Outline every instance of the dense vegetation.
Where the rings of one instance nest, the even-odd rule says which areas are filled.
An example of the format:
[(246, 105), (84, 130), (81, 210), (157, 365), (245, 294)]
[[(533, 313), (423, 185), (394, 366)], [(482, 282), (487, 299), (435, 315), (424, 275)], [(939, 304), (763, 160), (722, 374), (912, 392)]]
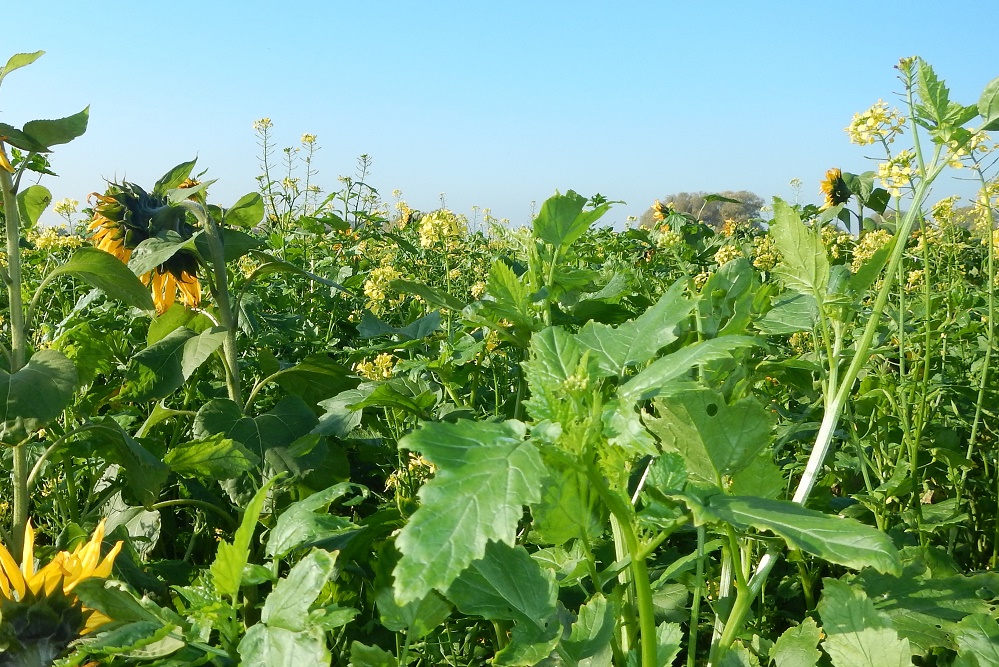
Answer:
[[(109, 183), (79, 221), (71, 201), (56, 205), (69, 224), (62, 230), (36, 224), (52, 197), (42, 185), (21, 186), (29, 173), (46, 174), (53, 148), (84, 134), (88, 113), (0, 128), (0, 181), (6, 237), (0, 464), (12, 482), (0, 488), (0, 664), (7, 665), (424, 665), (769, 665), (998, 665), (999, 423), (995, 355), (999, 185), (990, 171), (999, 119), (999, 78), (973, 106), (958, 104), (925, 61), (903, 59), (904, 114), (880, 103), (852, 120), (850, 140), (888, 151), (875, 173), (829, 172), (820, 206), (773, 201), (772, 218), (708, 225), (696, 215), (657, 201), (649, 225), (621, 231), (598, 225), (614, 202), (569, 191), (546, 201), (528, 228), (385, 203), (367, 181), (368, 158), (337, 192), (324, 193), (315, 182), (312, 134), (276, 165), (268, 118), (254, 124), (262, 145), (261, 188), (228, 207), (217, 206), (193, 162), (176, 166), (154, 184)], [(982, 185), (970, 213), (954, 198), (928, 202), (929, 187), (946, 166), (961, 166)], [(41, 56), (15, 54), (0, 79)]]

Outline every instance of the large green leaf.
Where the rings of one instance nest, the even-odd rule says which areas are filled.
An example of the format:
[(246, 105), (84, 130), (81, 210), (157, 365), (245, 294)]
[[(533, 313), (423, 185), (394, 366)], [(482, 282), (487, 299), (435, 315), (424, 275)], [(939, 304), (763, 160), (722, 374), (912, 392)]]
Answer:
[(987, 84), (977, 104), (978, 112), (982, 119), (983, 124), (981, 129), (987, 131), (992, 131), (999, 130), (999, 76)]
[(45, 52), (41, 50), (36, 52), (26, 53), (18, 53), (11, 56), (3, 67), (0, 67), (0, 82), (7, 75), (15, 70), (29, 65), (42, 56)]
[(309, 626), (309, 610), (316, 600), (328, 580), (333, 576), (336, 566), (336, 554), (319, 549), (314, 549), (293, 566), (287, 577), (281, 579), (267, 597), (262, 610), (261, 621), (271, 627), (281, 627), (294, 631), (306, 630)]
[(483, 557), (471, 563), (446, 590), (446, 596), (464, 614), (480, 616), (489, 620), (509, 620), (544, 625), (556, 614), (557, 587), (554, 572), (543, 568), (520, 546), (511, 546), (498, 542), (489, 542)]
[(822, 630), (826, 636), (822, 647), (832, 660), (834, 667), (907, 667), (912, 664), (909, 641), (899, 638), (886, 614), (876, 611), (873, 603), (862, 590), (834, 579), (824, 578), (823, 583), (823, 594), (817, 606), (822, 622)]
[(768, 335), (782, 335), (811, 330), (818, 318), (818, 311), (814, 296), (805, 294), (784, 292), (765, 315), (754, 324), (761, 333)]
[(433, 589), (446, 590), (453, 580), (473, 561), (484, 556), (487, 544), (494, 540), (511, 546), (515, 541), (517, 524), (522, 519), (524, 505), (538, 501), (545, 468), (536, 447), (524, 438), (526, 426), (517, 420), (500, 423), (462, 421), (454, 423), (428, 423), (399, 441), (399, 448), (420, 452), (438, 467), (437, 475), (419, 490), (421, 505), (400, 532), (396, 544), (402, 556), (394, 571), (396, 600), (401, 604), (424, 597)]
[(144, 507), (149, 507), (158, 500), (160, 490), (169, 477), (170, 468), (150, 452), (138, 441), (123, 430), (119, 424), (110, 417), (106, 417), (98, 422), (88, 425), (84, 433), (86, 438), (96, 440), (103, 458), (122, 467), (128, 488)]
[(60, 416), (65, 408), (72, 402), (78, 379), (76, 367), (63, 353), (52, 349), (44, 349), (35, 353), (24, 367), (12, 375), (0, 369), (0, 396), (4, 397), (0, 409), (2, 413), (2, 425), (0, 429), (0, 441), (9, 444), (15, 444), (26, 438), (31, 433), (45, 426)]
[(222, 221), (225, 224), (246, 228), (251, 228), (262, 220), (264, 213), (264, 204), (263, 199), (259, 193), (255, 192), (251, 192), (243, 196), (231, 207), (225, 211)]
[(814, 619), (807, 617), (800, 624), (784, 631), (774, 644), (770, 652), (770, 659), (775, 663), (775, 667), (813, 667), (817, 665), (822, 653), (816, 648), (822, 635)]
[(326, 354), (316, 354), (308, 356), (295, 365), (271, 375), (269, 379), (275, 382), (290, 394), (300, 397), (309, 405), (316, 405), (321, 401), (341, 392), (356, 386), (357, 381), (351, 377), (353, 373), (349, 368), (338, 363)]
[(181, 163), (172, 168), (161, 177), (154, 185), (153, 190), (153, 194), (164, 196), (168, 191), (176, 188), (189, 178), (197, 161), (197, 157), (193, 160)]
[(328, 512), (329, 506), (355, 489), (364, 490), (353, 483), (341, 483), (315, 493), (300, 501), (295, 502), (282, 512), (270, 533), (266, 547), (266, 555), (273, 559), (282, 559), (295, 549), (315, 545), (332, 536), (359, 529), (349, 518), (341, 517)]
[(542, 543), (560, 546), (572, 539), (582, 538), (592, 542), (599, 538), (604, 528), (604, 517), (598, 493), (591, 487), (584, 473), (566, 467), (561, 469), (556, 462), (549, 465), (551, 480), (545, 485), (540, 502), (532, 505), (531, 509), (536, 536)]
[(432, 592), (422, 599), (411, 601), (403, 605), (398, 605), (395, 600), (393, 590), (389, 585), (378, 591), (376, 598), (380, 622), (387, 628), (395, 632), (405, 631), (408, 637), (415, 639), (425, 636), (444, 621), (451, 614), (451, 605), (436, 592)]
[(46, 152), (53, 146), (69, 142), (85, 133), (89, 118), (89, 106), (79, 112), (71, 116), (53, 120), (36, 120), (26, 123), (23, 128), (23, 133), (27, 135), (39, 145), (46, 147)]
[(211, 580), (219, 596), (235, 598), (239, 590), (244, 569), (248, 561), (252, 538), (266, 498), (269, 490), (277, 479), (273, 478), (263, 485), (254, 495), (245, 509), (241, 523), (235, 534), (232, 544), (223, 540), (219, 544), (216, 560), (210, 565)]
[(648, 400), (656, 396), (674, 393), (671, 383), (685, 378), (694, 367), (716, 360), (730, 358), (734, 350), (761, 345), (761, 340), (748, 336), (732, 335), (698, 342), (683, 347), (656, 360), (622, 385), (618, 391), (618, 396), (623, 404), (632, 404), (638, 401)]
[(852, 582), (861, 586), (880, 611), (887, 614), (897, 632), (923, 653), (940, 646), (953, 647), (951, 637), (958, 623), (970, 615), (989, 613), (993, 606), (979, 595), (982, 590), (999, 591), (999, 574), (990, 572), (971, 575), (958, 575), (939, 577), (930, 577), (923, 562), (907, 563), (901, 577), (880, 574), (870, 569), (858, 573)]
[[(251, 251), (263, 245), (262, 241), (242, 231), (228, 228), (221, 228), (221, 235), (223, 240), (224, 256), (226, 262), (232, 262), (242, 257)], [(211, 248), (208, 234), (199, 234), (195, 239), (195, 246), (199, 254), (206, 258), (211, 257)]]
[(35, 226), (41, 214), (51, 202), (52, 196), (48, 189), (41, 185), (35, 184), (26, 188), (17, 194), (16, 200), (22, 223), (22, 232)]
[(986, 667), (999, 665), (999, 625), (993, 617), (986, 613), (979, 613), (967, 617), (961, 621), (953, 631), (952, 635), (957, 646), (958, 660), (953, 663), (955, 667)]
[(436, 307), (443, 308), (454, 311), (460, 311), (465, 305), (462, 301), (442, 290), (429, 286), (417, 281), (402, 280), (400, 279), (391, 281), (391, 288), (405, 294), (413, 294), (421, 297), (429, 304)]
[(199, 411), (195, 419), (194, 430), (195, 437), (201, 438), (214, 434), (222, 434), (243, 444), (263, 459), (266, 450), (278, 447), (287, 447), (310, 432), (316, 425), (318, 421), (313, 411), (297, 396), (285, 396), (272, 409), (254, 418), (243, 416), (238, 405), (227, 399), (216, 399), (205, 404)]
[(659, 438), (666, 449), (680, 454), (684, 459), (690, 477), (721, 487), (725, 477), (732, 475), (747, 467), (771, 441), (772, 416), (754, 396), (745, 397), (729, 405), (719, 391), (707, 389), (687, 391), (659, 399), (656, 403), (660, 418), (646, 420), (650, 430)]
[(260, 459), (242, 444), (221, 435), (214, 435), (207, 438), (187, 442), (170, 449), (164, 458), (164, 462), (177, 474), (224, 480), (236, 477), (255, 468), (260, 463)]
[(833, 563), (856, 569), (872, 567), (881, 572), (901, 573), (901, 562), (898, 552), (888, 536), (876, 529), (852, 519), (836, 517), (805, 508), (793, 502), (751, 497), (738, 497), (719, 494), (711, 497), (703, 504), (687, 499), (698, 523), (711, 522), (725, 522), (743, 530), (751, 528), (773, 532), (781, 537), (791, 546)]
[(774, 197), (774, 219), (769, 228), (769, 232), (781, 254), (781, 261), (776, 270), (788, 288), (803, 294), (811, 295), (820, 303), (824, 302), (824, 298), (829, 279), (829, 264), (825, 249), (817, 231), (806, 227), (795, 210), (781, 199)]
[(125, 384), (121, 394), (123, 398), (139, 401), (164, 398), (180, 387), (211, 354), (222, 345), (226, 334), (223, 328), (215, 327), (199, 334), (185, 327), (179, 327), (163, 338), (135, 355), (125, 372)]
[(532, 310), (529, 287), (503, 260), (496, 259), (490, 269), (487, 281), (487, 297), (475, 305), (477, 312), (495, 323), (505, 319), (515, 326), (530, 330), (535, 327), (535, 319)]
[(495, 665), (535, 665), (552, 651), (558, 641), (561, 628), (556, 619), (557, 588), (554, 572), (543, 568), (520, 546), (513, 547), (499, 542), (490, 542), (483, 558), (473, 562), (448, 588), (446, 595), (461, 612), (493, 620), (511, 620), (515, 622), (510, 645), (496, 655)]
[(609, 644), (613, 636), (615, 619), (614, 614), (614, 608), (603, 595), (598, 592), (589, 599), (580, 609), (577, 618), (571, 627), (570, 636), (563, 641), (563, 646), (571, 658), (577, 661), (594, 655)]
[(604, 375), (622, 375), (626, 368), (641, 364), (653, 358), (659, 350), (678, 338), (675, 331), (680, 323), (688, 317), (696, 302), (684, 296), (685, 287), (683, 281), (677, 281), (656, 303), (637, 318), (616, 327), (591, 321), (586, 324), (576, 336), (579, 345), (592, 351)]
[(174, 231), (167, 231), (157, 236), (143, 240), (136, 246), (129, 261), (128, 266), (136, 275), (141, 276), (160, 266), (179, 252), (193, 250), (196, 246), (197, 240), (204, 232), (198, 232), (194, 237), (186, 239)]
[(538, 215), (533, 222), (533, 232), (535, 237), (543, 240), (556, 248), (563, 249), (569, 246), (590, 228), (593, 222), (600, 218), (609, 208), (609, 204), (603, 204), (589, 211), (583, 211), (588, 199), (570, 190), (564, 195), (557, 193), (544, 202)]
[(350, 667), (398, 667), (398, 661), (392, 654), (376, 646), (369, 646), (361, 643), (355, 640), (351, 642), (350, 651)]
[(250, 626), (237, 648), (243, 665), (266, 665), (270, 667), (329, 667), (332, 657), (324, 631), (321, 627), (315, 626), (303, 631), (294, 631), (261, 623)]
[(582, 353), (575, 337), (560, 327), (549, 327), (531, 337), (530, 346), (530, 359), (522, 364), (526, 372), (530, 397), (523, 403), (533, 418), (539, 421), (547, 419), (560, 422), (560, 416), (565, 414), (567, 408), (575, 414), (575, 406), (569, 404), (564, 386), (567, 380), (578, 372)]
[(120, 300), (126, 304), (148, 312), (154, 311), (154, 306), (150, 291), (125, 264), (113, 255), (93, 247), (82, 247), (75, 252), (69, 260), (52, 271), (45, 279), (48, 280), (63, 274), (74, 276), (101, 290), (113, 298)]

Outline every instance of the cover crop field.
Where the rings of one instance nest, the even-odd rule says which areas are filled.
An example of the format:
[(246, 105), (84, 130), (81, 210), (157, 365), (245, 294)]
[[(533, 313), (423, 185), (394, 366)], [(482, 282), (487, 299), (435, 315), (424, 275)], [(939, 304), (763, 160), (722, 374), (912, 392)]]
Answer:
[[(214, 202), (202, 164), (177, 164), (154, 183), (99, 182), (82, 212), (74, 200), (55, 202), (63, 228), (38, 223), (53, 197), (38, 181), (58, 163), (58, 148), (85, 133), (90, 110), (60, 119), (0, 125), (0, 177), (5, 235), (0, 356), (0, 526), (0, 665), (264, 665), (384, 667), (419, 665), (891, 667), (895, 665), (999, 666), (999, 403), (996, 330), (999, 241), (995, 130), (999, 129), (999, 78), (976, 100), (955, 101), (928, 62), (906, 57), (897, 66), (902, 92), (897, 109), (881, 101), (849, 122), (848, 140), (884, 155), (864, 174), (830, 169), (816, 204), (773, 200), (763, 216), (708, 225), (698, 214), (656, 200), (642, 225), (621, 230), (600, 223), (616, 202), (567, 190), (544, 201), (527, 227), (515, 228), (483, 212), (471, 220), (447, 209), (416, 211), (398, 196), (388, 203), (368, 182), (368, 157), (330, 193), (314, 181), (315, 135), (278, 152), (269, 118), (253, 124), (262, 150), (259, 189), (233, 202)], [(942, 170), (957, 167), (979, 187), (974, 201), (929, 194)], [(11, 56), (0, 76), (29, 76), (38, 52)]]

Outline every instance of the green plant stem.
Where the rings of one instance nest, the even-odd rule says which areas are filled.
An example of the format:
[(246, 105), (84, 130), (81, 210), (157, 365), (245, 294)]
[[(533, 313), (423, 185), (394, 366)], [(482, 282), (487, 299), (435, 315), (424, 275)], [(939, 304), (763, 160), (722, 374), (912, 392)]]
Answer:
[(593, 465), (586, 465), (586, 474), (612, 515), (616, 520), (615, 540), (620, 536), (630, 556), (631, 583), (634, 590), (638, 617), (642, 667), (658, 667), (655, 616), (651, 586), (646, 561), (642, 554), (643, 550), (633, 524), (633, 510), (624, 500), (609, 488), (605, 479)]
[[(27, 336), (23, 302), (20, 247), (20, 217), (16, 199), (16, 187), (10, 173), (0, 166), (0, 190), (2, 194), (6, 237), (8, 291), (11, 346), (9, 357), (11, 375), (20, 370), (26, 362), (27, 348)], [(13, 540), (10, 545), (15, 558), (19, 559), (22, 552), (24, 533), (28, 518), (28, 507), (30, 500), (27, 483), (30, 472), (27, 457), (26, 443), (13, 446), (13, 515), (11, 533)]]
[(214, 295), (219, 310), (220, 322), (227, 332), (223, 343), (223, 358), (225, 362), (226, 381), (229, 398), (238, 405), (243, 405), (239, 370), (237, 340), (237, 322), (231, 303), (224, 245), (221, 230), (215, 221), (199, 203), (188, 200), (184, 200), (179, 204), (194, 214), (201, 224), (208, 238), (214, 277)]
[(704, 578), (704, 564), (705, 554), (704, 550), (706, 529), (703, 525), (697, 527), (697, 556), (695, 570), (695, 588), (691, 605), (691, 613), (689, 625), (687, 657), (687, 667), (695, 667), (700, 611), (700, 605), (705, 585)]

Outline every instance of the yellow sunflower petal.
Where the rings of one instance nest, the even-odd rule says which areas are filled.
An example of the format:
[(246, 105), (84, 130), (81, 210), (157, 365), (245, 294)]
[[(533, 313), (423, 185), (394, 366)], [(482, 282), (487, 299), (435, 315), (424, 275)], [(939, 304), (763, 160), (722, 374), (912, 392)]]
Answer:
[(22, 558), (21, 563), (21, 570), (26, 580), (30, 579), (34, 573), (34, 542), (35, 536), (33, 528), (29, 519), (26, 524)]
[(110, 618), (98, 611), (92, 610), (83, 629), (80, 633), (81, 635), (85, 635), (93, 631), (101, 626), (111, 622)]
[(109, 577), (111, 573), (114, 560), (120, 552), (123, 545), (123, 541), (118, 541), (101, 563), (94, 569), (91, 575), (92, 577), (105, 578)]
[(12, 589), (17, 593), (19, 599), (23, 599), (26, 592), (26, 582), (20, 569), (10, 553), (3, 545), (0, 545), (0, 564), (7, 580), (10, 584)]

